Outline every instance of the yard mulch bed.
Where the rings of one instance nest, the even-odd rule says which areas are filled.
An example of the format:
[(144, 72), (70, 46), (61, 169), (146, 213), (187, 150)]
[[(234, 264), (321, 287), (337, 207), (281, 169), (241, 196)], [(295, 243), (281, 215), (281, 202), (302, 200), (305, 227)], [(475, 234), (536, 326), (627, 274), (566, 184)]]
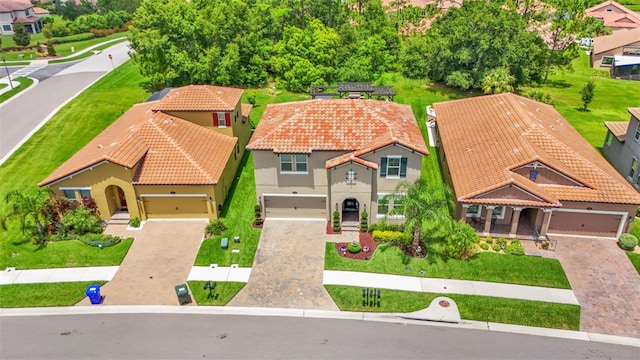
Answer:
[(333, 230), (332, 223), (329, 221), (327, 221), (326, 230), (326, 234), (339, 234), (343, 233), (341, 231), (337, 232), (334, 232)]
[[(346, 250), (348, 243), (344, 242), (335, 244), (336, 250), (340, 254), (345, 258), (363, 260), (369, 260), (372, 255), (380, 243), (372, 240), (372, 235), (366, 231), (365, 233), (359, 232), (359, 239), (361, 247), (364, 249), (368, 247), (368, 251), (360, 251), (359, 253), (353, 254), (347, 251)], [(345, 248), (345, 251), (341, 250)]]

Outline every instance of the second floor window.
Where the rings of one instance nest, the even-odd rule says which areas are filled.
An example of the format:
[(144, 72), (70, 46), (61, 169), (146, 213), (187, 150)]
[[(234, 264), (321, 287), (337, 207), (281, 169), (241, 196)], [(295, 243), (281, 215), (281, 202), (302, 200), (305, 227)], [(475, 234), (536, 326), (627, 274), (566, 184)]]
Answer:
[(633, 178), (638, 166), (638, 160), (634, 158), (633, 157), (629, 174), (629, 177)]
[(307, 164), (308, 156), (303, 154), (281, 154), (280, 159), (281, 173), (299, 173), (304, 174), (308, 173), (308, 166)]
[(636, 131), (635, 136), (634, 136), (637, 141), (640, 141), (640, 124), (639, 124)]
[(407, 157), (403, 157), (398, 155), (389, 155), (391, 156), (382, 157), (381, 161), (380, 172), (380, 177), (384, 177), (394, 179), (406, 177), (407, 173)]

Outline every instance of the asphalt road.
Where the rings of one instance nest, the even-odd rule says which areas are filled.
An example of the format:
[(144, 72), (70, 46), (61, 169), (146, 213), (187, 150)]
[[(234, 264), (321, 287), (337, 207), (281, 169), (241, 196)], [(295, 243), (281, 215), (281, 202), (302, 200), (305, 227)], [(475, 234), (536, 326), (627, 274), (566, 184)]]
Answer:
[[(127, 52), (127, 41), (113, 46), (105, 50), (100, 54), (92, 56), (83, 61), (70, 65), (62, 64), (50, 65), (35, 72), (29, 76), (42, 81), (37, 85), (14, 99), (0, 106), (0, 164), (39, 128), (47, 121), (50, 114), (58, 109), (102, 76), (129, 59)], [(113, 66), (107, 55), (112, 53), (113, 59)]]
[(118, 314), (112, 315), (12, 316), (0, 317), (0, 359), (192, 359), (225, 359), (232, 358), (257, 359), (470, 359), (637, 359), (639, 348), (592, 342), (446, 327), (363, 321), (301, 318), (215, 315), (149, 314)]

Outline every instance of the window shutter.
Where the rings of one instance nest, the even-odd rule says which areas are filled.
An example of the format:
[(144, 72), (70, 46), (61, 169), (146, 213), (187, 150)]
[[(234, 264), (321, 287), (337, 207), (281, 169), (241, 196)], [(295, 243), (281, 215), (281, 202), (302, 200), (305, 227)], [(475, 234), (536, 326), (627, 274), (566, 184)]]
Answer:
[(406, 177), (407, 169), (407, 164), (408, 158), (406, 157), (402, 157), (401, 160), (400, 177)]
[(382, 157), (381, 160), (380, 173), (380, 177), (386, 177), (387, 169), (387, 159), (386, 157)]
[(225, 113), (225, 121), (226, 127), (230, 127), (231, 126), (230, 113), (226, 112), (228, 113)]
[(218, 118), (217, 113), (213, 112), (215, 113), (212, 113), (212, 126), (214, 127), (218, 127)]

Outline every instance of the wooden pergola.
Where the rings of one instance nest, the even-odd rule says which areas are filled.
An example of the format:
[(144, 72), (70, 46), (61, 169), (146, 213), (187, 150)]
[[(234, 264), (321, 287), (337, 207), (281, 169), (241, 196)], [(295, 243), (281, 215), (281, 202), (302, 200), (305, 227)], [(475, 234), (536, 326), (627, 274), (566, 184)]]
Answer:
[(362, 99), (366, 98), (370, 99), (373, 97), (380, 99), (385, 98), (391, 102), (396, 94), (394, 91), (392, 86), (373, 86), (371, 82), (339, 82), (337, 86), (333, 85), (311, 86), (311, 90), (310, 94), (313, 99), (320, 98), (333, 98), (335, 97), (351, 99)]

